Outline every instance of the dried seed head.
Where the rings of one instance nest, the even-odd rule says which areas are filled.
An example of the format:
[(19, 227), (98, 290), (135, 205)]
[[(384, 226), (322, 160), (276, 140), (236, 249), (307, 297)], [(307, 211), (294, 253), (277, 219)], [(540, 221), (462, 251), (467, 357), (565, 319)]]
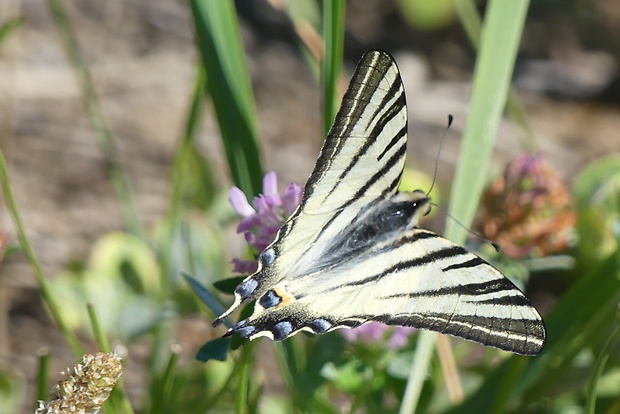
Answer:
[(97, 413), (111, 392), (122, 373), (122, 368), (121, 358), (115, 353), (99, 353), (95, 355), (87, 354), (83, 356), (81, 363), (76, 364), (73, 368), (63, 372), (65, 379), (59, 382), (51, 395), (48, 403), (39, 400), (39, 406), (35, 414), (49, 414), (72, 413), (88, 414)]

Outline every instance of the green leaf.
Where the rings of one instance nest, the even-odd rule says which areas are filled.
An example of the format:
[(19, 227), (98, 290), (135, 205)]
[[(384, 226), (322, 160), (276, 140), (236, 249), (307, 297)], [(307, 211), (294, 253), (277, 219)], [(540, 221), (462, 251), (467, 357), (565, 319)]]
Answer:
[(604, 257), (618, 248), (618, 236), (620, 225), (620, 156), (612, 155), (594, 161), (585, 167), (574, 180), (573, 191), (577, 200), (578, 214), (578, 222), (577, 226), (580, 238), (579, 253), (587, 266), (589, 260)]
[(230, 294), (234, 294), (234, 290), (244, 279), (244, 277), (234, 277), (223, 279), (213, 283), (213, 287), (223, 293)]
[(586, 166), (579, 174), (575, 181), (573, 188), (574, 193), (580, 203), (587, 205), (612, 203), (616, 201), (616, 196), (620, 190), (620, 155), (612, 155), (598, 159)]
[(218, 338), (213, 340), (209, 341), (202, 346), (196, 355), (196, 359), (202, 362), (206, 362), (212, 360), (225, 361), (227, 357), (228, 352), (230, 345), (230, 338)]
[(215, 1), (191, 0), (191, 6), (196, 28), (196, 36), (202, 59), (207, 75), (207, 88), (214, 106), (228, 163), (235, 184), (246, 194), (259, 194), (262, 183), (262, 168), (260, 163), (255, 105), (238, 24), (233, 2), (229, 0)]
[[(225, 310), (219, 302), (211, 292), (201, 283), (197, 280), (191, 276), (187, 274), (182, 272), (182, 275), (186, 280), (192, 289), (203, 303), (216, 315), (221, 315)], [(229, 327), (233, 326), (226, 319), (224, 323)]]

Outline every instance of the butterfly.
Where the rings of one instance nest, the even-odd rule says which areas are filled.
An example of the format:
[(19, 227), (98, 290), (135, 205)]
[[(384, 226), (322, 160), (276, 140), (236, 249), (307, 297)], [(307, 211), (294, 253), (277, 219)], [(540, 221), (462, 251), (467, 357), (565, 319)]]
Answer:
[(279, 230), (274, 242), (259, 255), (257, 271), (243, 280), (235, 289), (234, 304), (212, 323), (217, 326), (243, 303), (256, 300), (253, 314), (230, 328), (225, 336), (237, 333), (250, 339), (264, 336), (281, 341), (300, 331), (322, 334), (340, 328), (354, 328), (371, 321), (426, 329), (459, 337), (523, 355), (536, 355), (545, 346), (546, 332), (542, 318), (521, 291), (495, 268), (477, 255), (418, 225), (420, 218), (429, 212), (431, 200), (422, 190), (399, 192), (398, 188), (404, 168), (407, 139), (407, 109), (403, 84), (395, 60), (385, 51), (373, 50), (364, 54), (356, 69), (305, 189), (300, 205)]

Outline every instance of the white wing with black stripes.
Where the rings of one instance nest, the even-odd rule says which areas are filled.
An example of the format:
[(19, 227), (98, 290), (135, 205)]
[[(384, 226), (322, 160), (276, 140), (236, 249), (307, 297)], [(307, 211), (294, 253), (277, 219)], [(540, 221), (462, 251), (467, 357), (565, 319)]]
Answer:
[(342, 327), (352, 328), (373, 320), (394, 325), (418, 327), (449, 334), (525, 355), (536, 355), (544, 346), (546, 334), (541, 317), (521, 292), (496, 269), (474, 254), (431, 232), (418, 227), (418, 220), (430, 210), (430, 199), (421, 191), (398, 193), (397, 189), (404, 165), (407, 134), (407, 113), (403, 86), (395, 61), (384, 51), (369, 51), (360, 61), (305, 189), (300, 207), (281, 228), (274, 242), (260, 255), (258, 271), (244, 280), (235, 290), (235, 303), (213, 323), (218, 324), (243, 302), (256, 300), (254, 314), (231, 328), (226, 335), (238, 333), (251, 339), (261, 336), (282, 340), (302, 330), (320, 334)]

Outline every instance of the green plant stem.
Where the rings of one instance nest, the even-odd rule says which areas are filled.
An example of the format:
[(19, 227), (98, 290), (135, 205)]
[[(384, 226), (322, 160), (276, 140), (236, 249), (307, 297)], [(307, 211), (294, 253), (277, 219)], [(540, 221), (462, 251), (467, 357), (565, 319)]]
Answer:
[(48, 382), (49, 366), (49, 361), (50, 359), (48, 350), (44, 348), (39, 354), (39, 361), (37, 379), (37, 400), (47, 400), (50, 391)]
[(173, 344), (171, 350), (167, 364), (163, 375), (158, 384), (150, 405), (149, 413), (154, 414), (167, 412), (166, 408), (174, 385), (174, 376), (179, 357), (180, 347), (178, 344)]
[(170, 198), (168, 204), (167, 218), (165, 222), (167, 235), (163, 240), (163, 244), (160, 253), (162, 265), (162, 291), (167, 291), (174, 271), (173, 266), (173, 245), (176, 239), (178, 227), (181, 220), (182, 202), (184, 191), (184, 177), (187, 170), (187, 162), (196, 135), (199, 131), (204, 99), (203, 96), (206, 83), (206, 73), (203, 65), (199, 63), (194, 82), (194, 87), (189, 111), (185, 125), (185, 129), (182, 140), (174, 157), (171, 174)]
[(240, 366), (238, 378), (237, 389), (235, 404), (235, 414), (246, 414), (248, 411), (248, 397), (250, 377), (250, 369), (256, 345), (253, 343), (249, 343), (242, 347), (240, 357), (238, 363)]
[[(123, 382), (121, 377), (112, 391), (108, 400), (104, 403), (104, 407), (106, 407), (106, 412), (110, 412), (132, 414), (134, 413), (133, 409), (124, 390)], [(105, 353), (111, 352), (110, 345), (105, 332), (101, 324), (95, 308), (92, 303), (87, 303), (87, 310), (94, 335), (101, 351)]]
[(88, 116), (99, 139), (110, 173), (113, 185), (120, 204), (125, 224), (130, 232), (139, 236), (143, 235), (141, 223), (134, 199), (131, 184), (119, 161), (112, 132), (108, 124), (107, 119), (103, 112), (90, 72), (79, 46), (69, 18), (61, 0), (47, 0), (48, 7), (51, 12), (64, 44), (72, 65), (78, 77), (83, 100)]
[(203, 407), (211, 407), (216, 405), (223, 395), (231, 389), (231, 385), (238, 374), (238, 372), (241, 368), (240, 364), (235, 364), (230, 374), (225, 382), (222, 387), (207, 400), (204, 403)]
[(345, 5), (345, 0), (325, 0), (323, 3), (323, 25), (324, 53), (322, 59), (322, 64), (324, 107), (324, 130), (327, 133), (331, 127), (338, 107), (337, 103), (336, 92), (337, 82), (339, 77), (342, 64), (344, 33)]
[(421, 390), (427, 375), (430, 364), (430, 360), (433, 352), (437, 336), (435, 333), (423, 330), (419, 332), (419, 336), (415, 350), (410, 373), (407, 382), (404, 394), (398, 414), (411, 414), (415, 412), (418, 403)]
[(607, 340), (598, 356), (594, 365), (594, 368), (591, 379), (588, 385), (585, 408), (587, 414), (595, 414), (596, 394), (597, 385), (607, 361), (615, 345), (620, 338), (620, 303), (618, 309), (616, 327)]
[(47, 306), (54, 321), (57, 325), (77, 358), (80, 358), (83, 354), (82, 348), (76, 336), (62, 316), (59, 306), (52, 294), (50, 285), (45, 275), (40, 263), (28, 238), (25, 232), (25, 228), (15, 201), (10, 184), (6, 162), (3, 152), (0, 149), (0, 179), (5, 200), (13, 219), (21, 246), (34, 270), (35, 276), (43, 299)]
[(98, 316), (94, 307), (92, 303), (87, 303), (87, 310), (92, 328), (94, 333), (95, 338), (102, 352), (106, 353), (110, 353), (110, 345), (104, 330), (99, 320)]

